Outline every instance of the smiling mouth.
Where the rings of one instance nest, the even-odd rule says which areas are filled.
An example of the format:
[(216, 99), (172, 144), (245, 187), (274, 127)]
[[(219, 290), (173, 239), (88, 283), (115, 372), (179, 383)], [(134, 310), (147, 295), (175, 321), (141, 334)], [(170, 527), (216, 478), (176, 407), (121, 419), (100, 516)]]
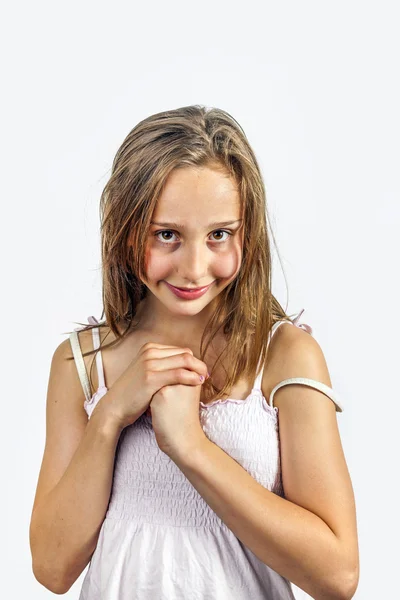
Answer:
[[(189, 292), (193, 292), (201, 290), (206, 288), (210, 286), (212, 282), (210, 284), (196, 288), (192, 288), (182, 287), (172, 286), (179, 290)], [(172, 285), (171, 283), (170, 285)]]

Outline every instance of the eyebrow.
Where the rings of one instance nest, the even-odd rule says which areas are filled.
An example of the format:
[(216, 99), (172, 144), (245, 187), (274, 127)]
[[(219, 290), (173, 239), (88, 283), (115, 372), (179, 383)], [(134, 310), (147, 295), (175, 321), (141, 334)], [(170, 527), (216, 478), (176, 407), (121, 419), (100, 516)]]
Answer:
[[(207, 225), (206, 228), (223, 227), (234, 224), (235, 223), (240, 222), (244, 219), (238, 219), (236, 220), (220, 222), (214, 222)], [(164, 227), (174, 228), (184, 230), (187, 228), (185, 226), (170, 222), (171, 223), (163, 222), (164, 223), (151, 221), (151, 225), (156, 225)]]

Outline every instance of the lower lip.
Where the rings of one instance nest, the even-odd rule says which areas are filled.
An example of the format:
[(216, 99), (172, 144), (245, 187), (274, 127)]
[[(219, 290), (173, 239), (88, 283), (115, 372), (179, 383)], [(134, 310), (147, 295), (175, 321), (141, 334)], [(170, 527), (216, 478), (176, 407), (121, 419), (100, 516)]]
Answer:
[(165, 282), (167, 286), (176, 296), (182, 299), (189, 300), (197, 299), (206, 293), (212, 284), (194, 291), (184, 291), (177, 288), (166, 282)]

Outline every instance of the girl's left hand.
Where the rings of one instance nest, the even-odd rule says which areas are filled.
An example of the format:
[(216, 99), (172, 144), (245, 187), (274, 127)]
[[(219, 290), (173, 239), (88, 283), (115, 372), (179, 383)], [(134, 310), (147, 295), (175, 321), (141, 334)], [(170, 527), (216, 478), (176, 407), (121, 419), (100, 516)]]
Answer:
[(200, 419), (200, 397), (201, 385), (188, 385), (178, 384), (164, 387), (154, 394), (150, 403), (152, 424), (159, 448), (173, 460), (181, 455), (183, 456), (207, 438), (201, 426)]

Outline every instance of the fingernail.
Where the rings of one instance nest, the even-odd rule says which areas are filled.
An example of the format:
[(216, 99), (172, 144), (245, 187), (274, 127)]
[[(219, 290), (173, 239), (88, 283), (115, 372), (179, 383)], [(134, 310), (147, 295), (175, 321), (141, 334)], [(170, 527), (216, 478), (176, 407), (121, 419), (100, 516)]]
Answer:
[(208, 371), (207, 373), (208, 379), (210, 377), (210, 373)]
[(201, 375), (200, 377), (200, 381), (203, 382), (205, 378), (203, 378), (205, 377)]

